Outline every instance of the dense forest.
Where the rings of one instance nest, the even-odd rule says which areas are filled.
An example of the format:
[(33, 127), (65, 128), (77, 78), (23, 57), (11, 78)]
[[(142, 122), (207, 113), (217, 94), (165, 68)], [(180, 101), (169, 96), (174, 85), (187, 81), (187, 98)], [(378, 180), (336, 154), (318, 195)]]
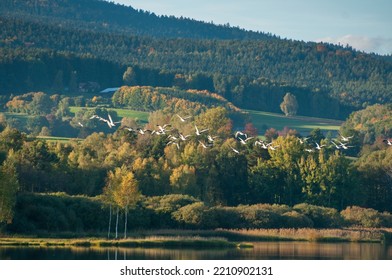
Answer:
[[(128, 215), (152, 215), (148, 219), (160, 219), (163, 213), (155, 213), (148, 204), (155, 200), (159, 204), (161, 199), (174, 199), (174, 205), (165, 210), (169, 224), (194, 228), (229, 227), (222, 215), (229, 215), (241, 225), (252, 227), (277, 227), (298, 226), (334, 227), (345, 225), (344, 215), (352, 216), (356, 223), (368, 224), (374, 219), (372, 226), (390, 226), (390, 214), (380, 212), (392, 210), (391, 174), (392, 149), (386, 139), (391, 136), (391, 130), (376, 130), (376, 140), (366, 145), (362, 144), (366, 134), (357, 127), (352, 128), (351, 122), (361, 116), (370, 116), (375, 112), (373, 107), (352, 115), (340, 133), (350, 138), (346, 144), (335, 147), (343, 138), (333, 139), (316, 129), (305, 138), (292, 130), (281, 133), (266, 131), (265, 140), (252, 136), (252, 125), (247, 125), (241, 133), (233, 131), (228, 109), (223, 107), (201, 108), (200, 114), (181, 120), (189, 113), (187, 106), (154, 111), (150, 116), (149, 123), (139, 129), (135, 120), (124, 118), (117, 128), (110, 128), (101, 120), (107, 113), (104, 109), (83, 111), (84, 120), (98, 127), (106, 127), (108, 132), (94, 132), (81, 141), (48, 141), (29, 137), (6, 124), (6, 118), (2, 118), (3, 129), (0, 134), (1, 168), (1, 189), (2, 207), (11, 210), (3, 213), (2, 221), (9, 223), (9, 230), (34, 231), (35, 227), (47, 230), (72, 230), (72, 219), (83, 219), (75, 217), (78, 207), (104, 207), (108, 218), (117, 210), (125, 220)], [(57, 215), (64, 203), (72, 203), (74, 210), (61, 214), (64, 224), (60, 226), (58, 218), (45, 225), (36, 217)], [(342, 148), (353, 145), (364, 148), (359, 151), (357, 160), (348, 159), (349, 152)], [(48, 205), (43, 208), (35, 204), (32, 209), (24, 203), (25, 199), (32, 201), (48, 200)], [(42, 93), (32, 98), (29, 108), (37, 111), (39, 102), (44, 97)], [(386, 113), (381, 119), (390, 121), (391, 106), (384, 106), (377, 110)], [(140, 88), (123, 88), (124, 95)], [(100, 215), (101, 211), (86, 210), (89, 215)], [(147, 228), (150, 223), (146, 220), (140, 224), (132, 224)], [(328, 221), (319, 226), (316, 219), (328, 219)], [(43, 194), (62, 192), (57, 196)], [(313, 143), (321, 143), (317, 149)], [(177, 204), (177, 198), (185, 204)], [(70, 195), (77, 196), (75, 202)], [(150, 222), (159, 227), (160, 223)], [(83, 126), (79, 130), (90, 129)], [(94, 230), (102, 230), (98, 225)], [(57, 206), (57, 200), (62, 202)]]
[[(392, 156), (391, 57), (359, 52), (350, 48), (330, 44), (294, 41), (259, 32), (251, 32), (227, 25), (219, 26), (190, 19), (167, 17), (104, 1), (92, 0), (5, 0), (0, 2), (0, 193), (0, 229), (10, 233), (44, 234), (55, 232), (88, 233), (105, 232), (113, 220), (119, 221), (126, 228), (182, 228), (186, 229), (300, 227), (328, 228), (349, 226), (392, 227)], [(337, 136), (314, 129), (306, 136), (286, 127), (282, 132), (270, 127), (260, 135), (243, 109), (250, 109), (284, 113), (289, 117), (296, 114), (345, 120)], [(130, 117), (119, 117), (117, 111), (125, 108), (149, 113), (148, 123)], [(106, 87), (116, 87), (114, 94), (100, 93)]]
[(107, 32), (123, 33), (146, 36), (178, 38), (219, 39), (257, 39), (270, 40), (275, 38), (273, 35), (260, 32), (248, 31), (236, 27), (232, 27), (228, 24), (223, 26), (203, 22), (192, 19), (163, 16), (158, 16), (153, 13), (147, 11), (137, 10), (133, 8), (100, 0), (56, 0), (51, 1), (29, 0), (3, 0), (0, 4), (0, 10), (5, 14), (16, 15), (22, 17), (30, 16), (31, 18), (39, 16), (53, 22), (67, 26)]
[[(162, 86), (178, 86), (216, 92), (240, 107), (245, 108), (278, 112), (280, 98), (289, 91), (296, 96), (300, 104), (298, 114), (344, 119), (356, 108), (362, 108), (370, 104), (391, 102), (391, 61), (385, 57), (359, 52), (352, 49), (329, 44), (293, 41), (225, 26), (217, 27), (220, 31), (215, 32), (216, 36), (200, 38), (198, 34), (209, 34), (203, 29), (214, 25), (183, 19), (166, 18), (101, 1), (82, 1), (80, 6), (71, 1), (13, 1), (10, 9), (1, 6), (0, 46), (3, 54), (0, 64), (3, 79), (0, 90), (4, 93), (21, 92), (32, 90), (60, 90), (69, 89), (71, 73), (76, 73), (76, 81), (83, 82), (90, 80), (97, 82), (102, 80), (102, 87), (120, 85), (121, 75), (116, 74), (130, 66), (139, 70), (135, 83), (139, 85)], [(173, 32), (167, 36), (157, 36), (152, 32), (145, 32), (143, 37), (125, 27), (133, 24), (115, 23), (113, 18), (132, 21), (140, 16), (139, 22), (144, 26), (158, 22), (165, 29), (165, 21), (173, 20), (173, 26), (185, 28), (186, 32)], [(100, 28), (101, 24), (97, 18), (102, 14), (106, 15), (105, 21), (116, 26), (116, 33), (111, 29)], [(55, 79), (63, 75), (63, 88), (56, 87)], [(37, 70), (49, 73), (37, 78)], [(219, 32), (233, 32), (237, 35), (226, 36)], [(47, 16), (52, 9), (59, 12), (51, 17)], [(19, 58), (17, 52), (29, 54)], [(60, 18), (65, 18), (66, 23), (59, 23)], [(110, 67), (93, 67), (100, 64)], [(87, 25), (80, 24), (81, 18)], [(115, 17), (120, 12), (125, 15)], [(87, 68), (80, 65), (92, 65)], [(93, 59), (95, 64), (88, 64)], [(56, 65), (56, 70), (49, 65)], [(26, 70), (20, 72), (21, 67)]]

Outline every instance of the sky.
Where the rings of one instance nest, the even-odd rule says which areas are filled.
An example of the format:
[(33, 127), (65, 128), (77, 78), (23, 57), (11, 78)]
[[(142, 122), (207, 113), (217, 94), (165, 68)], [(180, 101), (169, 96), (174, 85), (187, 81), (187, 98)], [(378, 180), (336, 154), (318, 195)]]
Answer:
[(284, 38), (304, 41), (327, 42), (344, 45), (348, 44), (358, 50), (368, 52), (372, 52), (380, 54), (392, 54), (392, 0), (238, 0), (124, 0), (116, 0), (113, 2), (152, 12), (158, 15), (167, 15), (180, 16), (217, 24), (224, 24), (228, 23), (232, 26), (238, 26), (245, 29), (270, 33)]

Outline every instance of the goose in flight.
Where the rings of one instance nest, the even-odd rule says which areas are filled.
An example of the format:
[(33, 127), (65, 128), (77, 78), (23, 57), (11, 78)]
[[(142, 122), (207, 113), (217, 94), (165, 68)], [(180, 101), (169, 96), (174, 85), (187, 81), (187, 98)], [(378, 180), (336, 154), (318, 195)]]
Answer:
[(298, 139), (300, 143), (301, 144), (302, 144), (306, 143), (309, 138), (310, 137), (306, 137), (304, 138), (298, 138)]
[(133, 128), (129, 127), (124, 127), (124, 129), (128, 130), (130, 132), (137, 132), (137, 130)]
[(315, 151), (312, 149), (305, 149), (305, 151), (311, 153)]
[(348, 145), (341, 142), (339, 142), (341, 147), (342, 148), (346, 150), (349, 148), (353, 147), (355, 146), (346, 146)]
[(386, 139), (382, 141), (385, 142), (387, 145), (392, 146), (392, 143), (390, 139)]
[(180, 149), (178, 142), (174, 141), (170, 141), (165, 145), (176, 145), (177, 149)]
[(237, 139), (239, 140), (241, 144), (245, 145), (247, 141), (254, 138), (255, 137), (247, 137), (246, 139), (240, 138)]
[(178, 138), (172, 135), (169, 135), (167, 139), (171, 139), (173, 141), (177, 141), (178, 139)]
[(343, 134), (339, 134), (342, 140), (342, 141), (346, 142), (350, 141), (351, 138), (353, 138), (353, 136), (346, 136), (348, 137), (341, 135)]
[[(152, 130), (138, 128), (137, 130), (139, 134), (140, 132), (141, 135), (145, 135), (147, 133), (145, 132), (150, 132), (152, 135), (154, 131), (150, 131)], [(156, 131), (155, 133), (157, 133)]]
[(231, 146), (229, 144), (229, 146), (232, 150), (233, 151), (238, 154), (239, 154), (239, 151)]
[(172, 130), (167, 130), (166, 127), (170, 127), (172, 125), (168, 124), (164, 124), (163, 126), (159, 125), (157, 125), (157, 126), (159, 130), (160, 134), (167, 134), (165, 133)]
[(188, 140), (186, 139), (192, 135), (185, 135), (185, 136), (181, 133), (179, 133), (180, 140), (184, 141)]
[(257, 145), (261, 146), (265, 143), (261, 140), (256, 140), (254, 143), (255, 146), (259, 146)]
[(266, 144), (262, 141), (258, 141), (258, 140), (254, 142), (255, 146), (259, 145), (260, 146), (264, 149), (268, 149), (268, 148), (272, 143), (273, 142)]
[(208, 131), (208, 129), (204, 129), (199, 131), (199, 130), (195, 124), (196, 135), (200, 136), (201, 134), (202, 133), (206, 131)]
[(237, 131), (235, 134), (235, 138), (238, 138), (240, 136), (245, 136), (243, 137), (247, 138), (247, 134), (240, 131)]
[(207, 149), (208, 147), (206, 144), (199, 140), (198, 142), (201, 144), (204, 149)]
[(116, 122), (113, 122), (113, 121), (110, 114), (108, 114), (109, 121), (107, 121), (107, 122), (109, 126), (109, 127), (113, 127), (116, 126), (117, 123), (122, 123), (120, 121)]
[(176, 115), (180, 120), (182, 122), (187, 122), (185, 121), (193, 116), (181, 117), (180, 115), (176, 114)]
[(341, 145), (338, 145), (333, 141), (330, 142), (335, 146), (335, 148), (339, 150), (340, 148), (341, 150)]
[(316, 148), (317, 150), (321, 150), (322, 147), (325, 147), (325, 145), (319, 145), (318, 143), (314, 143), (316, 144)]
[(216, 138), (219, 136), (214, 136), (208, 135), (207, 138), (209, 142), (214, 142), (215, 141), (215, 137)]
[(279, 145), (274, 146), (270, 145), (268, 148), (271, 150), (276, 150), (277, 147), (279, 147)]

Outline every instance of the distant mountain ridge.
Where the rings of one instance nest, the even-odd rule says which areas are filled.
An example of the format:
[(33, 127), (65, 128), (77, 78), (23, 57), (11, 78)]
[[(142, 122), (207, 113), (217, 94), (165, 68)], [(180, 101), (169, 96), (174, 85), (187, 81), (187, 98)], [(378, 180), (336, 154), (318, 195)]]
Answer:
[(153, 13), (135, 9), (131, 7), (101, 0), (2, 0), (0, 3), (0, 13), (4, 15), (9, 15), (25, 17), (39, 17), (62, 23), (78, 22), (80, 28), (94, 28), (98, 31), (105, 32), (122, 32), (133, 35), (138, 35), (171, 38), (221, 39), (257, 39), (268, 40), (275, 39), (275, 36), (259, 32), (249, 31), (227, 25), (222, 26), (186, 18), (177, 18), (173, 16), (158, 16)]
[[(170, 87), (204, 90), (218, 93), (237, 106), (242, 108), (274, 112), (280, 112), (279, 105), (287, 92), (294, 93), (300, 104), (298, 114), (317, 117), (344, 118), (351, 112), (371, 104), (392, 102), (392, 64), (391, 57), (365, 53), (331, 44), (287, 40), (264, 34), (226, 26), (218, 26), (193, 20), (170, 17), (159, 17), (148, 12), (137, 11), (133, 8), (97, 0), (2, 0), (0, 6), (0, 93), (11, 93), (14, 87), (20, 92), (31, 90), (54, 90), (56, 84), (67, 88), (76, 70), (78, 82), (100, 81), (103, 87), (119, 86), (126, 67), (131, 66), (136, 72), (136, 85)], [(92, 66), (100, 68), (95, 70)]]

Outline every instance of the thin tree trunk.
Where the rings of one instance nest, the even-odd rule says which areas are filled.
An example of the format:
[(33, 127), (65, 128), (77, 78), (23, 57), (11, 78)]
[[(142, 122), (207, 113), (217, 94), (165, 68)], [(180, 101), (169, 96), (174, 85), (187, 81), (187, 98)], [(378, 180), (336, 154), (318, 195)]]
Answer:
[(118, 229), (119, 215), (119, 208), (117, 208), (116, 220), (116, 224), (115, 237), (117, 240), (118, 236)]
[(109, 219), (108, 234), (108, 239), (110, 239), (111, 224), (112, 214), (112, 205), (110, 205), (109, 214)]
[(125, 210), (125, 219), (124, 234), (124, 239), (128, 238), (127, 237), (127, 224), (128, 212), (128, 208), (126, 205)]

